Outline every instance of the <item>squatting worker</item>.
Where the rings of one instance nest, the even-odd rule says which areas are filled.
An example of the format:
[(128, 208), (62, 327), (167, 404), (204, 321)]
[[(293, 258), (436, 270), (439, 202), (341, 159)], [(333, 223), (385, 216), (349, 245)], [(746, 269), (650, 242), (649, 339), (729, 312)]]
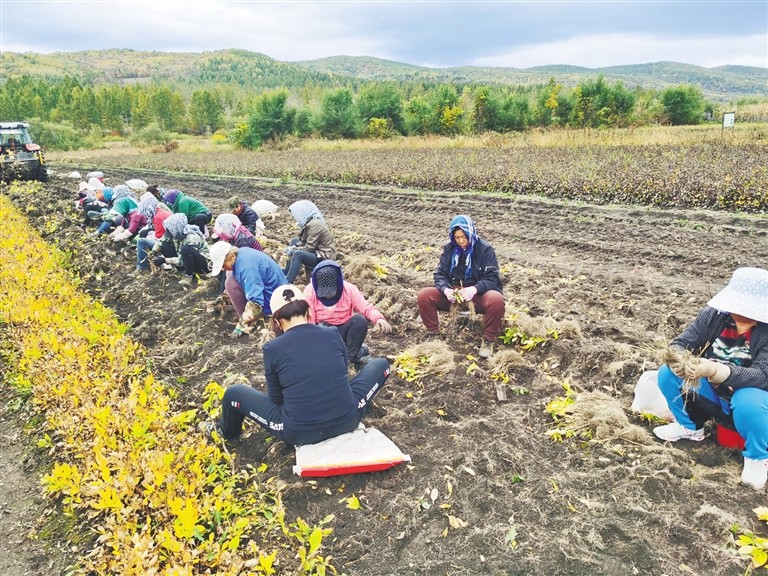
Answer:
[(212, 263), (210, 276), (218, 276), (222, 270), (230, 272), (225, 281), (225, 289), (240, 319), (232, 333), (232, 338), (239, 338), (252, 331), (256, 321), (271, 314), (270, 299), (275, 289), (279, 286), (287, 283), (280, 266), (268, 255), (262, 251), (246, 247), (239, 248), (224, 241), (218, 241), (212, 245), (210, 251)]
[(267, 395), (245, 384), (231, 385), (225, 392), (222, 402), (222, 416), (219, 423), (203, 422), (199, 428), (209, 435), (215, 430), (223, 439), (231, 439), (240, 435), (245, 417), (252, 419), (273, 435), (291, 445), (313, 444), (355, 430), (371, 404), (373, 398), (382, 388), (390, 372), (388, 360), (381, 358), (372, 359), (350, 380), (347, 374), (346, 347), (337, 329), (309, 323), (309, 306), (300, 289), (292, 285), (282, 285), (275, 290), (270, 300), (272, 315), (269, 328), (278, 336), (263, 346), (263, 359), (266, 379)]
[(417, 299), (420, 316), (428, 332), (428, 337), (440, 337), (438, 311), (448, 311), (453, 303), (460, 302), (473, 302), (477, 313), (484, 314), (483, 334), (479, 350), (480, 358), (488, 358), (493, 355), (495, 341), (500, 333), (505, 310), (505, 306), (496, 254), (492, 246), (478, 237), (475, 225), (468, 215), (456, 215), (449, 225), (449, 242), (445, 245), (437, 268), (433, 275), (434, 279), (434, 286), (421, 289)]
[[(686, 330), (671, 342), (672, 356), (681, 360), (660, 366), (658, 374), (658, 385), (675, 419), (672, 423), (654, 428), (653, 433), (661, 439), (672, 442), (684, 439), (698, 441), (705, 439), (704, 422), (715, 417), (723, 426), (734, 428), (745, 439), (744, 462), (740, 483), (762, 491), (768, 478), (768, 270), (747, 267), (735, 270), (727, 286), (714, 296)], [(694, 355), (687, 360), (679, 352), (686, 350)], [(684, 378), (695, 383), (685, 385)]]

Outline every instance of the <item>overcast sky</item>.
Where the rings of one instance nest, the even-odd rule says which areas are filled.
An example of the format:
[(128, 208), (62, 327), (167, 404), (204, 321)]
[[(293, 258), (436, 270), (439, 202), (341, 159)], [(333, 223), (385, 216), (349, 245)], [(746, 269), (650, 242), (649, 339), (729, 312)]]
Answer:
[(98, 0), (0, 0), (0, 50), (15, 52), (49, 52), (115, 48), (183, 52), (199, 52), (230, 48), (239, 48), (259, 52), (278, 60), (297, 61), (336, 55), (372, 56), (424, 66), (441, 67), (469, 65), (523, 68), (540, 65), (561, 64), (595, 67), (663, 61), (674, 61), (711, 67), (729, 64), (768, 67), (768, 0), (730, 1), (493, 1), (458, 2), (442, 1), (284, 1), (146, 0), (130, 1)]

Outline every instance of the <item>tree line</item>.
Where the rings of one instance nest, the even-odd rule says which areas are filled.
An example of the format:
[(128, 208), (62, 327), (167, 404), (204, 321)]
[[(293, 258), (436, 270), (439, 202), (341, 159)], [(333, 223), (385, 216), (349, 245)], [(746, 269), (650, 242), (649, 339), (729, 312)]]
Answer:
[(610, 84), (601, 76), (566, 89), (553, 78), (541, 86), (503, 86), (376, 82), (330, 88), (311, 83), (293, 91), (283, 88), (258, 92), (231, 84), (204, 85), (194, 88), (173, 83), (119, 84), (92, 85), (71, 77), (55, 80), (22, 76), (0, 84), (0, 120), (38, 120), (38, 140), (52, 148), (73, 148), (106, 136), (139, 138), (145, 141), (166, 141), (176, 134), (203, 134), (224, 133), (229, 140), (248, 149), (291, 136), (336, 138), (385, 138), (401, 135), (450, 135), (521, 131), (536, 127), (604, 128), (667, 124), (698, 124), (718, 113), (716, 105), (705, 100), (699, 87), (682, 85), (660, 90), (629, 88), (618, 82)]

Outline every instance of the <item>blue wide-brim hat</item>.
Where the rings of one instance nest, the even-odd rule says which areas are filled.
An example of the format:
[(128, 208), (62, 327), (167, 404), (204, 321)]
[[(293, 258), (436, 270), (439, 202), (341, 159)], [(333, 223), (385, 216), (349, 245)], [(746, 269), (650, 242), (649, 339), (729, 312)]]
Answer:
[(737, 314), (756, 321), (768, 324), (768, 270), (757, 268), (744, 267), (735, 270), (729, 283), (708, 302), (708, 306), (723, 312)]

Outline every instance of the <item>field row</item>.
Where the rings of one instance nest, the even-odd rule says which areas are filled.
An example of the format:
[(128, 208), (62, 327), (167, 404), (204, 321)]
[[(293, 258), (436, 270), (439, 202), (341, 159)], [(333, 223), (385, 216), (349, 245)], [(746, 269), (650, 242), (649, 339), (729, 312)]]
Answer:
[(242, 151), (127, 155), (117, 158), (113, 155), (89, 156), (88, 161), (101, 168), (108, 166), (214, 175), (256, 176), (281, 179), (455, 191), (483, 191), (544, 196), (600, 203), (638, 204), (662, 207), (702, 208), (758, 212), (768, 210), (768, 167), (765, 162), (768, 152), (766, 144), (703, 143), (691, 146), (617, 147), (608, 148), (599, 146), (511, 149), (348, 150), (330, 151), (297, 150), (252, 152)]

